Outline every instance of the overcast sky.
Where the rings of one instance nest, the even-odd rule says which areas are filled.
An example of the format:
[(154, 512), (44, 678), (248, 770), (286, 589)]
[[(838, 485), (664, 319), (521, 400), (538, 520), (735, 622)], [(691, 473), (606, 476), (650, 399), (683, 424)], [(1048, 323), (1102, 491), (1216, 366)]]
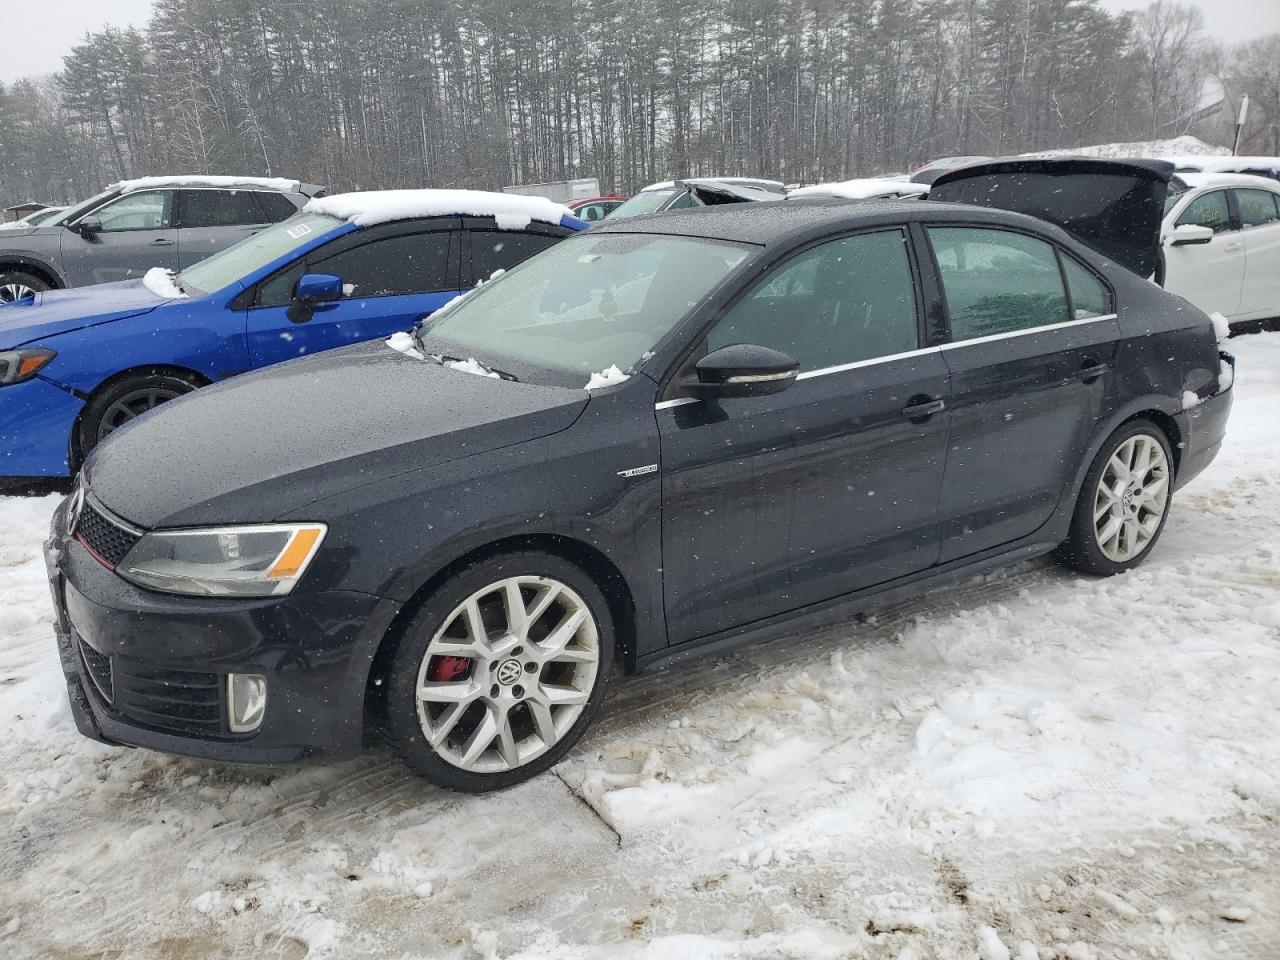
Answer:
[[(14, 13), (0, 14), (11, 34), (0, 50), (0, 81), (8, 82), (23, 76), (53, 72), (61, 67), (61, 58), (86, 31), (101, 29), (104, 24), (144, 26), (151, 7), (151, 0), (31, 0), (29, 9), (39, 9), (38, 24), (31, 30), (16, 28)], [(1208, 31), (1217, 38), (1230, 44), (1261, 34), (1280, 30), (1280, 0), (1185, 0), (1204, 10)], [(1103, 5), (1112, 11), (1142, 8), (1149, 0), (1103, 0)], [(0, 0), (0, 7), (9, 8), (25, 5), (16, 0)]]

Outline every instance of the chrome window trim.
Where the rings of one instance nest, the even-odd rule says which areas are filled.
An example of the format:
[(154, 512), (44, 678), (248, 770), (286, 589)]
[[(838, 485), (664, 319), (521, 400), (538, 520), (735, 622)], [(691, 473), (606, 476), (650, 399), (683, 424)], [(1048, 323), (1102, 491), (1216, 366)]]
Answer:
[(656, 402), (654, 406), (655, 411), (700, 402), (699, 398), (689, 397), (683, 397)]
[(939, 345), (895, 354), (861, 360), (839, 365), (802, 372), (795, 379), (802, 380), (842, 372), (848, 370), (920, 356), (936, 353), (942, 349)]
[(1063, 329), (1088, 324), (1119, 319), (1117, 313), (1103, 315), (1058, 323), (1032, 327), (1024, 329), (957, 341), (953, 341), (940, 345), (942, 350), (947, 350), (1039, 333)]

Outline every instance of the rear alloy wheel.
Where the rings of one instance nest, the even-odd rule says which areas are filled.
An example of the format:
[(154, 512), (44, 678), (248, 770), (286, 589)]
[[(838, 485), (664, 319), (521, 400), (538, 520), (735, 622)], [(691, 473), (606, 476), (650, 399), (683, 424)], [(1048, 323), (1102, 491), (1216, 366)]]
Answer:
[(106, 437), (140, 415), (198, 388), (199, 384), (176, 374), (158, 372), (121, 382), (93, 397), (86, 406), (81, 421), (79, 433), (79, 450), (83, 457)]
[(1174, 476), (1172, 456), (1164, 431), (1148, 420), (1136, 420), (1119, 428), (1105, 443), (1086, 476), (1073, 519), (1070, 538), (1059, 550), (1060, 559), (1085, 572), (1110, 575), (1132, 568), (1145, 558), (1161, 533), (1168, 514)]
[(32, 296), (37, 293), (49, 289), (49, 285), (37, 277), (32, 275), (16, 271), (0, 271), (0, 305), (13, 303)]
[[(471, 792), (498, 788), (519, 782), (552, 765), (577, 741), (598, 706), (611, 662), (612, 634), (602, 596), (580, 570), (557, 557), (530, 553), (494, 559), (444, 585), (410, 623), (394, 661), (388, 715), (393, 741), (408, 764), (441, 786)], [(447, 613), (432, 615), (433, 601), (446, 595)]]

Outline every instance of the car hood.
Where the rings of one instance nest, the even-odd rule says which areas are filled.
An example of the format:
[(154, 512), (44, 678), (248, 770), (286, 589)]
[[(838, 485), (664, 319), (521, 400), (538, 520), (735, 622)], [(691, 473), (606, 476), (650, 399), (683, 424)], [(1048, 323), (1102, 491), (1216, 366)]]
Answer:
[(87, 327), (146, 313), (169, 301), (149, 291), (140, 279), (70, 289), (39, 292), (33, 298), (0, 307), (0, 349), (7, 349)]
[(85, 465), (84, 478), (96, 497), (113, 512), (143, 528), (272, 521), (317, 501), (385, 478), (546, 436), (569, 427), (584, 410), (590, 396), (582, 390), (517, 383), (461, 372), (407, 356), (376, 341), (300, 359), (195, 392), (137, 419), (98, 446)]
[(1030, 215), (1062, 227), (1073, 236), (1144, 278), (1154, 275), (1160, 267), (1161, 233), (1165, 201), (1174, 168), (1170, 163), (1154, 160), (1108, 160), (1079, 157), (1058, 158), (1011, 158), (969, 165), (943, 173), (933, 182), (930, 200), (994, 207)]

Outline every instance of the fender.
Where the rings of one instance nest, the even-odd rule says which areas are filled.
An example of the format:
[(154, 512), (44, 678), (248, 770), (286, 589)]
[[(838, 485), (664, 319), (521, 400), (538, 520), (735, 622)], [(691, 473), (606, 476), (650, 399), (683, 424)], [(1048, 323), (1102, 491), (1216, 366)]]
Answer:
[(67, 283), (65, 277), (55, 266), (38, 255), (30, 252), (5, 250), (0, 252), (0, 270), (11, 267), (33, 269), (54, 279), (56, 288), (67, 288)]

